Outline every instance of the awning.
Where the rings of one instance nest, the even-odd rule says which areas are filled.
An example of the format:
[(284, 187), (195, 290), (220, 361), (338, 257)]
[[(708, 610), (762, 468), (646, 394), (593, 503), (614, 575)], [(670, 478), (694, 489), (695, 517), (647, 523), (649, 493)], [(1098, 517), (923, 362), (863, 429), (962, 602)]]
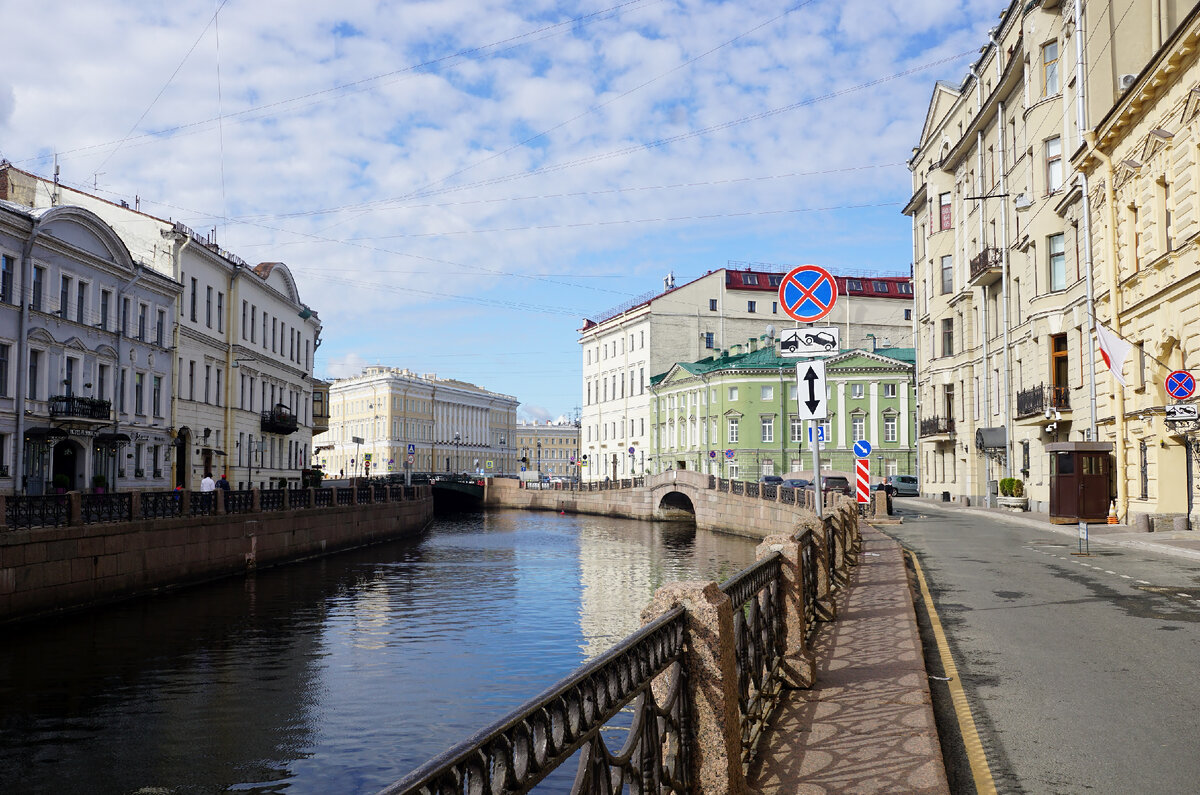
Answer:
[(48, 444), (56, 443), (58, 441), (67, 438), (67, 433), (60, 428), (54, 427), (47, 427), (43, 428), (30, 428), (26, 429), (24, 435), (26, 440), (38, 441), (42, 441)]
[(1006, 427), (1001, 426), (999, 427), (981, 428), (977, 429), (975, 442), (978, 449), (1005, 449), (1007, 445), (1007, 438)]
[(202, 449), (204, 453), (211, 453), (218, 456), (227, 456), (226, 452), (222, 450), (214, 448), (208, 448), (206, 447)]
[(117, 446), (127, 444), (131, 441), (130, 437), (124, 433), (117, 433), (108, 432), (98, 434), (95, 438), (95, 444), (98, 446)]

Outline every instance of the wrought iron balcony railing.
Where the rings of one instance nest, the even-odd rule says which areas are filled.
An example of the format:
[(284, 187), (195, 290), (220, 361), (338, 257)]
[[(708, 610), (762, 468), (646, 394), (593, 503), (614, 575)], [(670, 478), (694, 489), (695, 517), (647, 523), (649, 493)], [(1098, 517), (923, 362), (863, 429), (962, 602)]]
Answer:
[(922, 418), (920, 425), (920, 436), (923, 437), (946, 434), (955, 434), (955, 418), (935, 417)]
[(72, 418), (81, 418), (107, 421), (111, 420), (111, 401), (79, 396), (55, 396), (50, 398), (48, 402), (51, 417)]
[(996, 247), (986, 247), (970, 261), (970, 280), (974, 282), (983, 276), (990, 273), (999, 275), (1002, 265), (1002, 250)]
[(1070, 410), (1069, 387), (1039, 385), (1030, 389), (1017, 391), (1017, 417), (1027, 417), (1042, 413), (1048, 410), (1056, 410), (1063, 411)]
[(281, 407), (261, 412), (261, 431), (265, 433), (290, 434), (298, 431), (298, 422), (296, 417), (291, 411)]

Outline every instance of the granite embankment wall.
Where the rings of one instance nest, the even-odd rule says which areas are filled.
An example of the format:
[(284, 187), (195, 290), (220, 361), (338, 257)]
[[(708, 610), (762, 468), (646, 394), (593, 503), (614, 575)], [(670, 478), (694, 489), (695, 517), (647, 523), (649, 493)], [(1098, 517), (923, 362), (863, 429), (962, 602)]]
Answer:
[[(617, 483), (607, 490), (585, 491), (562, 489), (525, 489), (515, 480), (489, 478), (484, 499), (485, 506), (599, 515), (646, 520), (668, 520), (694, 517), (697, 528), (747, 536), (760, 539), (772, 534), (793, 532), (802, 515), (811, 516), (802, 504), (784, 502), (785, 492), (776, 489), (771, 499), (734, 493), (729, 490), (721, 491), (716, 487), (718, 482), (704, 474), (683, 470), (673, 470), (662, 474), (645, 478), (644, 485), (620, 487)], [(684, 495), (692, 511), (682, 507), (677, 495)]]
[(253, 570), (397, 538), (423, 530), (433, 518), (433, 499), (428, 487), (418, 487), (417, 499), (321, 508), (139, 520), (113, 523), (0, 531), (0, 623), (30, 619), (146, 593), (249, 572)]

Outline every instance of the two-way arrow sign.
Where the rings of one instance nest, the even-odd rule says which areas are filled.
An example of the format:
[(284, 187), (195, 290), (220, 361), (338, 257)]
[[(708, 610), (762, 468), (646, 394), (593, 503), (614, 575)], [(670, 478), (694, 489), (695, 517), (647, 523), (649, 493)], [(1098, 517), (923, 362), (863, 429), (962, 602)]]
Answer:
[(826, 378), (824, 361), (811, 361), (797, 364), (798, 394), (798, 418), (804, 420), (826, 419), (828, 414)]

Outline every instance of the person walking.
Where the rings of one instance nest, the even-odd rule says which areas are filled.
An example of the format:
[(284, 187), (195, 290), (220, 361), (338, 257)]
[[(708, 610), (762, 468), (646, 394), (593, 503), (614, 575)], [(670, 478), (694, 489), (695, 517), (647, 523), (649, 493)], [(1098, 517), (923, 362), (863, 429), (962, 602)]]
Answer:
[(201, 482), (201, 491), (202, 493), (215, 491), (216, 486), (215, 482), (210, 472), (206, 472)]
[(232, 490), (225, 474), (222, 474), (216, 485), (218, 489), (228, 492)]

